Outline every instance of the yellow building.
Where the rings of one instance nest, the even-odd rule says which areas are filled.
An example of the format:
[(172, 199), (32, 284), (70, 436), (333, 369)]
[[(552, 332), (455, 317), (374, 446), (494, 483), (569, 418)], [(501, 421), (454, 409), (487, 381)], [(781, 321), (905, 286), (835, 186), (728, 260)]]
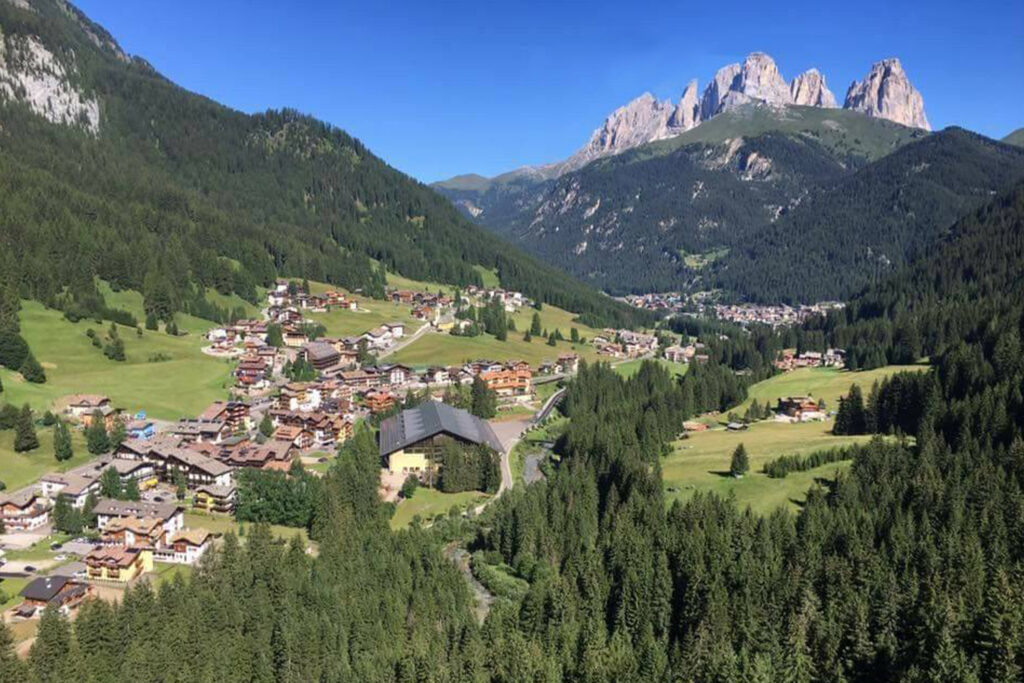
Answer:
[(129, 547), (118, 547), (99, 547), (90, 552), (85, 559), (89, 579), (124, 583), (128, 583), (142, 574), (153, 570), (153, 552), (148, 549)]
[(431, 468), (450, 444), (466, 447), (483, 446), (495, 452), (501, 452), (503, 447), (489, 424), (465, 411), (431, 400), (386, 419), (381, 424), (379, 435), (380, 456), (387, 462), (388, 470), (393, 474), (415, 474), (421, 476)]
[(425, 453), (416, 453), (401, 450), (391, 453), (388, 457), (388, 469), (393, 474), (401, 473), (406, 474), (420, 474), (426, 471), (430, 464), (430, 461)]

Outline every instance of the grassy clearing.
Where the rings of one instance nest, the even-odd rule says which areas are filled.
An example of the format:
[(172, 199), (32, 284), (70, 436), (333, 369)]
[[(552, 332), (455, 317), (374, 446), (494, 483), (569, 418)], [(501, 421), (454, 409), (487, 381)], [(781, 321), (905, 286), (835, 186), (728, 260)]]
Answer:
[(8, 578), (0, 581), (0, 593), (6, 596), (6, 600), (0, 603), (0, 611), (4, 611), (17, 605), (22, 602), (22, 598), (19, 594), (31, 580), (27, 578)]
[[(614, 366), (614, 371), (627, 378), (636, 375), (645, 359), (635, 359), (630, 361)], [(671, 374), (680, 377), (686, 374), (689, 365), (682, 363), (674, 363), (664, 359), (660, 358), (653, 361), (657, 363), (668, 370)]]
[(449, 494), (425, 487), (419, 487), (411, 499), (400, 501), (390, 522), (391, 529), (399, 529), (407, 527), (415, 516), (419, 516), (424, 522), (431, 520), (435, 515), (442, 514), (447, 515), (452, 505), (463, 509), (472, 504), (478, 504), (487, 498), (487, 494), (476, 491), (471, 491)]
[[(697, 491), (712, 491), (722, 495), (734, 494), (740, 506), (750, 505), (756, 512), (769, 512), (781, 505), (796, 506), (817, 477), (833, 477), (835, 472), (849, 466), (849, 462), (832, 463), (810, 471), (791, 474), (783, 479), (770, 479), (761, 472), (765, 463), (784, 454), (805, 454), (834, 447), (866, 442), (870, 437), (835, 436), (830, 433), (832, 421), (792, 424), (767, 421), (754, 424), (746, 431), (731, 432), (720, 429), (691, 434), (690, 438), (676, 442), (674, 452), (662, 462), (664, 484), (669, 491), (668, 500), (687, 499)], [(852, 372), (828, 368), (802, 369), (774, 377), (751, 387), (749, 400), (734, 411), (742, 413), (752, 401), (775, 403), (779, 397), (793, 395), (811, 395), (817, 398), (824, 398), (829, 409), (834, 410), (838, 404), (838, 398), (846, 393), (852, 383), (859, 383), (866, 391), (874, 381), (902, 370), (925, 370), (926, 366), (891, 366), (870, 371)], [(727, 475), (732, 453), (740, 443), (744, 443), (750, 458), (750, 472), (740, 480)]]
[[(216, 515), (192, 511), (184, 513), (185, 528), (202, 528), (214, 533), (225, 534), (232, 531), (244, 541), (244, 535), (239, 533), (240, 527), (244, 526), (248, 530), (251, 524), (241, 524), (233, 517), (225, 515)], [(304, 543), (309, 543), (307, 530), (279, 525), (270, 525), (271, 534), (280, 539), (287, 541), (299, 534)]]
[(484, 287), (490, 289), (496, 289), (501, 287), (500, 279), (495, 269), (488, 269), (479, 265), (474, 266), (474, 268), (481, 276), (482, 282)]
[[(359, 311), (341, 310), (333, 310), (327, 313), (305, 313), (306, 317), (313, 321), (323, 324), (327, 331), (327, 336), (333, 337), (356, 336), (385, 323), (400, 322), (407, 326), (406, 333), (410, 334), (421, 326), (422, 322), (412, 317), (410, 306), (371, 299), (357, 295), (347, 295), (356, 300), (359, 307)], [(329, 290), (334, 288), (318, 283), (311, 283), (310, 288), (315, 293)]]
[(154, 588), (158, 588), (163, 584), (173, 580), (175, 576), (180, 575), (184, 578), (188, 578), (193, 573), (193, 567), (186, 565), (167, 563), (160, 563), (158, 562), (154, 564), (154, 571), (149, 577), (149, 581)]
[[(791, 474), (783, 479), (770, 479), (761, 472), (765, 463), (783, 454), (804, 454), (833, 447), (866, 442), (870, 437), (840, 437), (829, 434), (831, 423), (813, 423), (791, 424), (775, 422), (760, 422), (741, 432), (717, 430), (691, 434), (689, 438), (676, 442), (674, 452), (662, 461), (663, 480), (670, 500), (690, 498), (696, 491), (714, 492), (724, 496), (733, 493), (740, 506), (750, 505), (757, 512), (766, 513), (781, 505), (803, 500), (805, 492), (816, 477), (830, 476), (849, 463), (833, 463), (810, 471)], [(740, 443), (744, 444), (750, 459), (750, 472), (739, 480), (728, 475), (731, 455)]]
[[(90, 327), (103, 337), (110, 323), (99, 325), (93, 320), (71, 323), (63, 318), (60, 312), (46, 309), (37, 302), (23, 301), (20, 317), (23, 335), (46, 370), (48, 379), (45, 384), (31, 384), (23, 381), (19, 374), (2, 369), (0, 374), (4, 387), (3, 400), (19, 405), (27, 402), (39, 411), (54, 407), (55, 402), (62, 397), (78, 393), (96, 393), (110, 396), (115, 405), (130, 411), (145, 410), (153, 417), (171, 419), (197, 414), (213, 400), (225, 398), (231, 385), (231, 362), (202, 354), (203, 339), (194, 333), (173, 338), (161, 332), (146, 331), (140, 338), (132, 328), (119, 327), (119, 335), (124, 341), (127, 360), (122, 362), (109, 361), (98, 348), (93, 347), (85, 333)], [(159, 353), (170, 360), (150, 362)]]
[(83, 464), (93, 457), (87, 451), (83, 433), (77, 430), (72, 430), (72, 439), (74, 454), (71, 460), (60, 463), (53, 457), (53, 428), (37, 426), (37, 434), (40, 444), (40, 448), (24, 453), (18, 453), (13, 450), (14, 430), (0, 431), (0, 480), (6, 484), (8, 491), (14, 491), (30, 484), (46, 473), (56, 471), (63, 471)]
[[(573, 327), (577, 328), (580, 335), (588, 340), (601, 333), (598, 329), (589, 327), (573, 321), (576, 315), (563, 309), (549, 305), (544, 305), (542, 310), (538, 311), (531, 307), (522, 307), (511, 315), (518, 331), (509, 333), (510, 338), (514, 335), (521, 337), (526, 330), (530, 328), (534, 312), (540, 314), (542, 331), (546, 329), (549, 333), (559, 329), (566, 340), (570, 339), (570, 332)], [(545, 340), (538, 340), (543, 344)]]
[[(144, 300), (140, 292), (133, 290), (114, 291), (106, 281), (99, 280), (97, 284), (97, 288), (103, 296), (108, 306), (129, 312), (135, 316), (140, 325), (144, 325), (146, 316), (143, 304)], [(185, 332), (195, 335), (201, 335), (216, 325), (213, 322), (182, 313), (175, 314), (175, 320), (180, 332)], [(99, 327), (93, 321), (92, 326), (99, 331)], [(236, 296), (229, 299), (243, 302)]]
[(483, 334), (476, 337), (462, 337), (445, 334), (427, 334), (389, 357), (389, 362), (398, 362), (417, 367), (460, 364), (473, 359), (488, 359), (497, 361), (524, 360), (535, 367), (545, 360), (555, 361), (560, 353), (574, 352), (586, 359), (593, 360), (598, 357), (592, 346), (559, 341), (556, 347), (548, 346), (545, 341), (538, 339), (528, 342), (522, 341), (522, 332), (510, 332), (507, 340), (503, 343), (490, 335)]
[(825, 399), (827, 410), (832, 411), (838, 409), (838, 399), (848, 393), (850, 387), (854, 382), (860, 385), (866, 396), (874, 382), (900, 371), (927, 371), (928, 365), (908, 365), (906, 366), (889, 366), (867, 371), (854, 372), (833, 368), (803, 368), (779, 375), (754, 385), (748, 391), (749, 398), (735, 411), (742, 413), (755, 400), (762, 404), (769, 401), (774, 405), (778, 398), (789, 396), (807, 395)]

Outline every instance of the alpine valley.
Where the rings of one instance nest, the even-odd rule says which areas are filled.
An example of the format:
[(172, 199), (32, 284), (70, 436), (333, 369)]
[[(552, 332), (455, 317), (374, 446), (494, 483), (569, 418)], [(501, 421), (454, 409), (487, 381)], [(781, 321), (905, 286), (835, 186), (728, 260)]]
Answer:
[(752, 52), (743, 63), (720, 68), (698, 98), (697, 81), (690, 81), (677, 104), (645, 94), (612, 113), (581, 149), (563, 162), (513, 171), (490, 179), (467, 174), (434, 185), (468, 216), (551, 263), (613, 294), (714, 290), (727, 299), (772, 303), (810, 302), (842, 298), (912, 259), (964, 214), (1024, 176), (1024, 153), (1010, 146), (955, 128), (931, 134), (921, 94), (913, 87), (899, 59), (886, 59), (873, 65), (865, 78), (850, 85), (841, 109), (824, 76), (813, 68), (786, 83), (770, 56)]

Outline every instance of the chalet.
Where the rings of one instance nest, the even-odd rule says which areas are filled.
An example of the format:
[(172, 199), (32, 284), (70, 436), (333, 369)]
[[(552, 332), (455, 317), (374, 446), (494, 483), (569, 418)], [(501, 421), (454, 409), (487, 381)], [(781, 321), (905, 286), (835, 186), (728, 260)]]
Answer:
[(399, 364), (380, 365), (373, 369), (379, 378), (381, 384), (393, 386), (401, 386), (406, 384), (414, 375), (412, 368)]
[(85, 561), (87, 568), (87, 574), (90, 580), (107, 581), (122, 583), (130, 582), (142, 574), (153, 570), (153, 554), (151, 550), (132, 547), (110, 546), (96, 548), (85, 556)]
[(559, 354), (557, 362), (557, 371), (561, 374), (575, 374), (578, 372), (579, 364), (579, 358), (578, 354), (572, 353), (567, 353), (565, 354)]
[(67, 615), (92, 594), (92, 586), (69, 577), (52, 575), (36, 578), (25, 586), (20, 593), (24, 601), (16, 608), (15, 613), (22, 618), (30, 618), (46, 608), (53, 608)]
[(303, 348), (304, 358), (318, 371), (325, 371), (340, 364), (341, 360), (341, 356), (338, 350), (332, 344), (322, 341), (316, 341), (306, 344)]
[(450, 379), (447, 369), (439, 366), (432, 366), (423, 372), (421, 376), (423, 382), (427, 384), (440, 384), (447, 383)]
[(197, 419), (187, 419), (183, 418), (169, 428), (169, 432), (187, 443), (196, 442), (203, 442), (218, 443), (225, 437), (231, 434), (225, 421), (212, 421)]
[(377, 372), (372, 369), (358, 369), (354, 370), (340, 372), (337, 376), (338, 380), (353, 390), (360, 390), (371, 389), (380, 386), (381, 380)]
[(323, 399), (321, 385), (313, 383), (303, 383), (293, 382), (282, 386), (277, 402), (278, 406), (281, 410), (294, 411), (313, 411), (319, 408)]
[(105, 545), (157, 549), (165, 546), (166, 534), (162, 520), (156, 517), (138, 517), (130, 515), (111, 519), (103, 528), (101, 536), (101, 543)]
[(825, 414), (824, 410), (820, 408), (816, 400), (807, 396), (797, 396), (793, 397), (779, 398), (776, 409), (779, 414), (799, 421), (808, 421), (821, 420), (825, 418)]
[(164, 562), (188, 565), (194, 565), (213, 545), (213, 535), (205, 529), (189, 529), (177, 532), (170, 537), (166, 547), (157, 552), (154, 559)]
[(5, 496), (0, 496), (0, 520), (7, 532), (30, 531), (43, 526), (49, 521), (49, 513), (50, 507), (45, 500), (29, 489), (24, 489)]
[(283, 329), (282, 338), (285, 346), (291, 348), (301, 348), (310, 341), (304, 331), (293, 327)]
[(497, 371), (490, 370), (481, 372), (479, 376), (485, 383), (490, 390), (494, 391), (499, 398), (506, 398), (530, 395), (532, 388), (532, 373), (528, 364), (513, 363)]
[(367, 407), (373, 414), (379, 414), (389, 410), (395, 405), (395, 398), (391, 393), (383, 391), (371, 391), (366, 394), (364, 398)]
[(168, 450), (165, 454), (165, 475), (168, 480), (173, 481), (175, 472), (181, 472), (189, 488), (194, 488), (200, 485), (206, 485), (227, 486), (233, 483), (232, 468), (225, 464), (215, 459), (190, 450), (176, 448)]
[(172, 534), (184, 527), (184, 507), (171, 503), (157, 503), (146, 501), (123, 501), (111, 499), (100, 499), (92, 511), (96, 515), (97, 527), (103, 532), (112, 521), (130, 517), (141, 518), (154, 518), (159, 520), (165, 533)]
[(671, 362), (678, 363), (689, 363), (689, 356), (687, 356), (686, 351), (683, 346), (675, 345), (665, 347), (664, 354), (665, 359)]
[(386, 461), (389, 471), (394, 474), (424, 474), (432, 465), (432, 460), (437, 458), (448, 442), (470, 446), (481, 445), (498, 452), (503, 449), (500, 442), (489, 424), (467, 412), (436, 401), (427, 401), (415, 408), (409, 409), (382, 421), (379, 437), (380, 456)]
[(389, 323), (386, 323), (382, 326), (389, 331), (391, 336), (392, 340), (397, 340), (403, 338), (405, 333), (405, 327), (403, 323), (397, 322), (393, 322)]
[(215, 401), (198, 416), (200, 422), (221, 423), (225, 426), (221, 435), (233, 434), (251, 429), (252, 425), (250, 415), (250, 405), (242, 401)]
[(274, 463), (283, 463), (290, 464), (294, 454), (294, 444), (284, 441), (272, 439), (263, 444), (247, 444), (231, 450), (226, 455), (223, 461), (227, 464), (236, 467), (271, 469)]
[(265, 386), (267, 381), (266, 376), (269, 366), (265, 359), (257, 356), (247, 356), (242, 358), (236, 367), (234, 373), (238, 385), (245, 388), (261, 388)]
[(193, 507), (199, 510), (207, 512), (230, 513), (234, 510), (236, 491), (235, 486), (214, 486), (202, 485), (197, 488), (193, 500)]
[(300, 426), (289, 426), (285, 425), (277, 428), (273, 434), (272, 439), (278, 441), (290, 444), (302, 450), (308, 449), (313, 446), (313, 437), (312, 433)]
[(93, 413), (98, 411), (105, 417), (115, 413), (109, 397), (95, 394), (78, 394), (68, 397), (65, 412), (71, 417), (77, 419), (87, 426), (91, 423)]

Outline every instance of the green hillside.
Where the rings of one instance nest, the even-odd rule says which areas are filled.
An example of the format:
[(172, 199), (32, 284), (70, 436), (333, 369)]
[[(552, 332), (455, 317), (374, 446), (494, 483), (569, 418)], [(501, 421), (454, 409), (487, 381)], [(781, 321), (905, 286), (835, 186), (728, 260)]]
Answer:
[[(98, 105), (99, 123), (93, 132), (84, 113), (76, 122), (52, 124), (15, 97), (0, 97), (0, 244), (0, 321), (14, 327), (17, 297), (36, 299), (79, 316), (114, 317), (115, 311), (93, 284), (97, 275), (116, 289), (142, 292), (145, 312), (167, 320), (177, 311), (215, 320), (232, 315), (234, 301), (256, 303), (260, 290), (279, 276), (306, 277), (374, 295), (383, 294), (384, 268), (406, 277), (457, 284), (482, 284), (481, 269), (496, 273), (504, 286), (604, 322), (627, 322), (634, 312), (526, 255), (468, 221), (432, 190), (390, 167), (348, 133), (289, 109), (248, 116), (178, 87), (154, 71), (143, 59), (125, 57), (111, 36), (65, 3), (37, 2), (28, 9), (0, 2), (0, 32), (8, 58), (0, 71), (14, 73), (48, 69), (64, 74), (61, 86)], [(40, 66), (24, 56), (30, 43), (50, 62)]]
[(1012, 132), (1003, 139), (1003, 142), (1018, 146), (1024, 146), (1024, 126)]

